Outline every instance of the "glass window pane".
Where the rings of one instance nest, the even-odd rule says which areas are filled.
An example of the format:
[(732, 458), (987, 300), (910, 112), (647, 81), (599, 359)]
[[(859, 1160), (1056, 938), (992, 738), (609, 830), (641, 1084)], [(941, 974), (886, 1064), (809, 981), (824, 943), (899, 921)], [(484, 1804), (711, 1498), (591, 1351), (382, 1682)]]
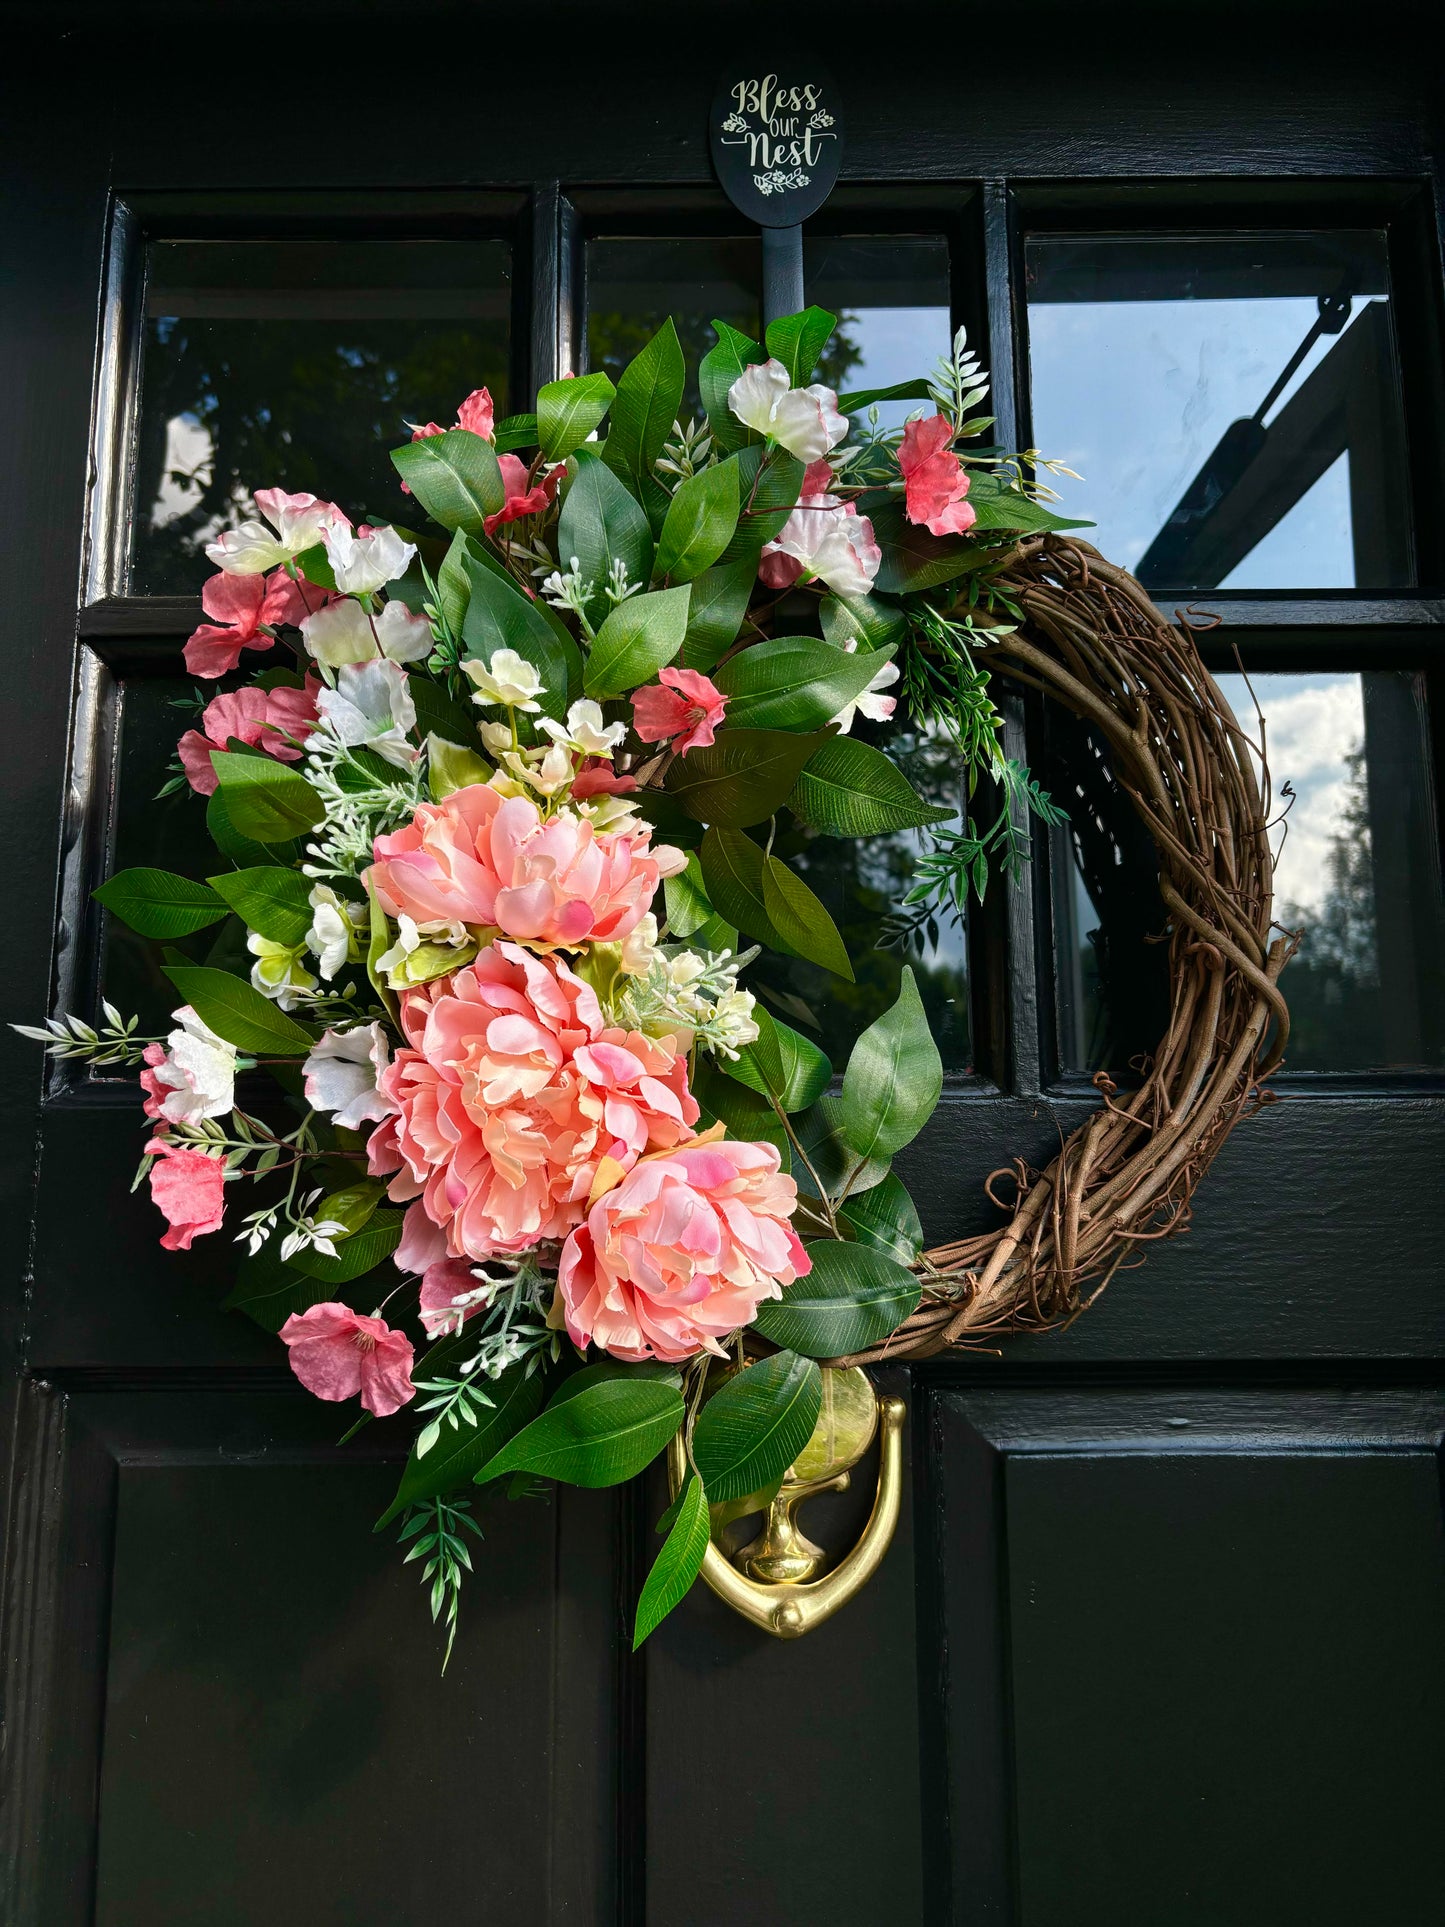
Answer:
[(153, 243), (149, 249), (131, 585), (135, 593), (195, 593), (206, 568), (201, 549), (259, 487), (279, 486), (335, 499), (355, 520), (405, 520), (406, 506), (388, 451), (406, 437), (406, 422), (453, 421), (458, 403), (479, 385), (490, 388), (500, 416), (506, 412), (510, 303), (509, 250), (504, 242), (354, 242), (189, 241)]
[[(1281, 981), (1293, 1018), (1286, 1071), (1410, 1070), (1445, 1064), (1445, 932), (1421, 679), (1404, 671), (1272, 673), (1249, 678), (1264, 716), (1275, 795), (1276, 829), (1275, 921), (1304, 935)], [(1151, 845), (1100, 765), (1078, 751), (1083, 731), (1051, 718), (1051, 759), (1069, 746), (1070, 783), (1054, 778), (1072, 810), (1070, 828), (1054, 844), (1054, 892), (1061, 1063), (1068, 1070), (1121, 1072), (1131, 1057), (1152, 1049), (1162, 1032), (1166, 988), (1164, 947), (1147, 941), (1165, 928)], [(1221, 675), (1220, 686), (1250, 736), (1256, 733), (1254, 704), (1243, 676)]]
[[(964, 1072), (972, 1069), (965, 931), (946, 922), (900, 949), (881, 947), (889, 915), (901, 903), (922, 845), (917, 831), (857, 839), (819, 836), (792, 823), (775, 841), (774, 852), (788, 861), (823, 903), (839, 929), (856, 975), (853, 984), (815, 965), (766, 950), (747, 970), (745, 982), (779, 1017), (822, 1046), (841, 1073), (856, 1036), (896, 1001), (903, 963), (912, 964), (946, 1072)], [(888, 724), (875, 724), (857, 718), (852, 732), (864, 740), (887, 743), (891, 754), (928, 802), (957, 810), (962, 802), (956, 755), (948, 744), (918, 739)]]
[(697, 365), (715, 340), (711, 322), (719, 318), (755, 340), (760, 332), (761, 243), (757, 238), (664, 238), (592, 239), (586, 249), (588, 367), (616, 377), (670, 314), (676, 323), (687, 366), (687, 384), (682, 403), (682, 418), (702, 418), (697, 386)]
[(1030, 237), (1026, 253), (1033, 442), (1086, 479), (1062, 484), (1066, 513), (1095, 518), (1097, 530), (1084, 532), (1105, 554), (1154, 588), (1387, 588), (1413, 581), (1403, 436), (1384, 235), (1363, 231), (1327, 234)]
[[(937, 360), (948, 355), (951, 331), (948, 244), (942, 236), (825, 238), (805, 242), (805, 286), (808, 300), (838, 315), (840, 324), (824, 359), (823, 379), (840, 391), (884, 387), (930, 373)], [(900, 427), (909, 414), (929, 405), (916, 402), (879, 403), (879, 420), (888, 428)]]

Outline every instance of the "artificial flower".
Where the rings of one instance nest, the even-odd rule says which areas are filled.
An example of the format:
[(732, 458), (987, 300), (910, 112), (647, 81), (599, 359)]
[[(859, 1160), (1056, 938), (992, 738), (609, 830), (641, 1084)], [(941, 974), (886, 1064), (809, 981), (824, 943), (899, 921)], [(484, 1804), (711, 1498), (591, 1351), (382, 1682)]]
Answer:
[(398, 918), (398, 934), (396, 942), (376, 959), (375, 968), (392, 989), (402, 989), (430, 982), (459, 968), (476, 954), (479, 944), (461, 921), (433, 920), (419, 924), (403, 912)]
[[(472, 392), (459, 407), (455, 427), (474, 433), (491, 442), (494, 435), (494, 403), (486, 386)], [(413, 424), (411, 438), (412, 442), (448, 432), (434, 421), (418, 426)]]
[(478, 726), (483, 745), (489, 750), (494, 757), (499, 757), (517, 746), (512, 728), (508, 724), (489, 721), (482, 721)]
[(265, 938), (259, 932), (251, 932), (247, 939), (247, 948), (257, 959), (251, 970), (251, 983), (256, 990), (277, 1003), (282, 1010), (291, 1010), (302, 1000), (302, 994), (317, 989), (317, 980), (306, 967), (304, 961), (308, 947), (305, 941), (289, 945)]
[(590, 757), (610, 757), (626, 737), (626, 725), (621, 723), (606, 724), (600, 704), (583, 698), (571, 704), (564, 725), (549, 717), (540, 717), (537, 726), (558, 744)]
[(688, 1145), (640, 1162), (592, 1204), (585, 1223), (569, 1235), (560, 1260), (559, 1284), (568, 1332), (579, 1347), (590, 1342), (621, 1358), (679, 1361), (704, 1350), (723, 1357), (722, 1338), (751, 1322), (759, 1305), (811, 1270), (811, 1263), (789, 1221), (796, 1199), (796, 1183), (781, 1172), (779, 1152), (769, 1144), (725, 1140)]
[(159, 1241), (166, 1250), (190, 1250), (193, 1238), (219, 1230), (223, 1221), (225, 1169), (222, 1159), (155, 1137), (145, 1149), (157, 1159), (149, 1173), (151, 1196), (170, 1226)]
[(857, 515), (855, 505), (829, 493), (803, 495), (776, 538), (763, 545), (758, 575), (768, 586), (783, 588), (805, 575), (816, 576), (838, 595), (867, 596), (881, 564), (881, 551), (868, 518)]
[(713, 743), (715, 731), (723, 722), (728, 699), (705, 675), (691, 670), (666, 667), (660, 671), (658, 683), (637, 690), (632, 697), (635, 731), (642, 741), (652, 743), (668, 741), (679, 756)]
[(413, 1347), (404, 1335), (389, 1328), (380, 1317), (362, 1317), (342, 1302), (323, 1302), (288, 1318), (278, 1334), (288, 1347), (290, 1367), (304, 1387), (323, 1400), (338, 1401), (360, 1394), (362, 1407), (376, 1416), (388, 1417), (415, 1397), (410, 1375), (414, 1359)]
[(509, 647), (495, 650), (489, 663), (484, 663), (478, 658), (468, 658), (460, 665), (475, 685), (473, 702), (481, 706), (502, 706), (536, 714), (541, 707), (536, 698), (545, 693), (539, 672), (535, 666)]
[(213, 680), (235, 668), (243, 649), (265, 650), (274, 646), (274, 629), (281, 625), (299, 626), (303, 618), (326, 601), (326, 592), (296, 582), (280, 568), (269, 575), (219, 572), (204, 583), (201, 593), (202, 610), (213, 620), (196, 627), (182, 651), (188, 673)]
[(907, 422), (897, 460), (905, 485), (905, 513), (908, 520), (938, 536), (967, 533), (976, 520), (976, 511), (966, 500), (970, 480), (958, 456), (949, 451), (955, 430), (947, 418), (937, 414), (929, 418)]
[(357, 930), (367, 923), (369, 913), (365, 907), (348, 902), (327, 884), (318, 884), (310, 891), (309, 902), (314, 915), (305, 939), (306, 946), (316, 959), (320, 977), (331, 982), (353, 955)]
[(219, 780), (211, 760), (212, 750), (227, 750), (234, 739), (281, 761), (296, 761), (303, 755), (300, 745), (316, 726), (319, 683), (310, 677), (303, 689), (280, 687), (268, 690), (252, 685), (215, 697), (206, 705), (199, 719), (200, 727), (186, 732), (178, 741), (178, 755), (191, 789), (207, 797), (217, 789)]
[[(503, 762), (514, 775), (545, 798), (553, 798), (570, 788), (574, 772), (573, 761), (566, 748), (558, 743), (542, 751), (523, 752), (514, 750), (506, 751)], [(516, 793), (510, 785), (505, 793)]]
[(595, 796), (621, 797), (635, 791), (638, 786), (637, 779), (630, 774), (617, 772), (607, 758), (590, 758), (583, 763), (574, 776), (572, 784), (572, 797), (578, 801)]
[(413, 1200), (397, 1263), (416, 1271), (447, 1257), (477, 1260), (528, 1249), (541, 1239), (561, 1239), (580, 1221), (600, 1161), (609, 1157), (625, 1168), (650, 1148), (673, 1146), (688, 1137), (699, 1113), (686, 1085), (686, 1063), (666, 1042), (607, 1025), (595, 992), (558, 957), (538, 958), (513, 943), (496, 942), (451, 977), (401, 994), (401, 1024), (408, 1043), (381, 1078), (381, 1089), (399, 1110), (372, 1162), (396, 1170), (389, 1192), (396, 1201)]
[(818, 383), (798, 390), (790, 386), (787, 368), (774, 357), (764, 363), (750, 365), (729, 389), (728, 402), (733, 415), (747, 426), (779, 443), (785, 450), (809, 464), (818, 461), (848, 433), (848, 419), (838, 411), (836, 392)]
[(319, 544), (328, 530), (349, 526), (349, 520), (335, 504), (324, 502), (307, 493), (288, 494), (280, 489), (256, 490), (253, 498), (265, 521), (247, 520), (234, 530), (223, 531), (205, 550), (207, 557), (223, 572), (239, 574), (258, 574), (293, 560), (306, 550)]
[(372, 614), (358, 600), (341, 596), (300, 624), (306, 647), (317, 660), (332, 667), (384, 658), (400, 662), (418, 661), (431, 653), (433, 638), (428, 618), (413, 614), (401, 600), (389, 599), (378, 613)]
[(484, 1309), (497, 1288), (497, 1281), (476, 1269), (469, 1260), (445, 1258), (428, 1265), (423, 1272), (419, 1295), (419, 1317), (428, 1337), (433, 1340), (461, 1330), (466, 1320)]
[(378, 1082), (390, 1063), (390, 1051), (382, 1024), (377, 1021), (344, 1031), (328, 1028), (307, 1055), (302, 1073), (306, 1098), (314, 1110), (332, 1115), (335, 1126), (354, 1131), (367, 1121), (380, 1121), (397, 1107), (378, 1090)]
[[(841, 733), (849, 733), (856, 714), (860, 713), (870, 720), (885, 721), (894, 715), (897, 698), (879, 693), (897, 681), (900, 673), (896, 664), (890, 659), (873, 676), (864, 690), (845, 705), (830, 721)], [(851, 654), (857, 651), (857, 638), (851, 637), (841, 645), (845, 652)]]
[(420, 923), (435, 918), (492, 926), (511, 938), (572, 947), (587, 941), (621, 940), (637, 925), (662, 879), (686, 866), (684, 854), (668, 846), (650, 847), (651, 826), (639, 823), (617, 832), (598, 832), (587, 818), (564, 807), (545, 821), (529, 797), (504, 797), (487, 785), (469, 785), (434, 804), (421, 804), (409, 826), (374, 840), (375, 864), (366, 875), (381, 905), (392, 917), (404, 912)]
[(416, 551), (415, 544), (406, 542), (394, 528), (388, 525), (373, 527), (362, 523), (354, 532), (343, 524), (323, 531), (323, 540), (339, 592), (351, 595), (368, 595), (403, 576)]
[(506, 494), (502, 509), (484, 518), (485, 533), (490, 537), (498, 527), (543, 511), (553, 500), (565, 466), (558, 464), (548, 471), (539, 482), (529, 488), (527, 467), (515, 454), (504, 454), (497, 458)]
[(338, 667), (335, 690), (323, 689), (315, 699), (321, 726), (327, 734), (348, 747), (366, 747), (398, 768), (411, 768), (421, 751), (407, 739), (417, 720), (410, 682), (404, 669), (395, 661), (379, 658)]
[(154, 1043), (146, 1046), (140, 1081), (145, 1094), (145, 1116), (178, 1124), (193, 1124), (228, 1113), (233, 1108), (237, 1053), (234, 1046), (214, 1033), (190, 1006), (183, 1006), (171, 1014), (179, 1027), (171, 1031), (164, 1046)]

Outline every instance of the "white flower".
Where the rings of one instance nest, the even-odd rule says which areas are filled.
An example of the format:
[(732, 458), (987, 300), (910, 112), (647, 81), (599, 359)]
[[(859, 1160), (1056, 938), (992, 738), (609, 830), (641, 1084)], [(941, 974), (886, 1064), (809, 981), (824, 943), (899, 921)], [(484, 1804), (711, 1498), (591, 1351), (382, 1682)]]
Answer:
[(667, 972), (670, 985), (677, 990), (684, 990), (693, 984), (705, 973), (707, 966), (706, 960), (697, 951), (685, 950), (670, 958), (667, 965)]
[(369, 594), (402, 576), (416, 551), (415, 545), (408, 543), (391, 526), (370, 527), (364, 525), (354, 532), (344, 527), (328, 527), (322, 534), (338, 590), (347, 594)]
[(375, 968), (380, 975), (397, 972), (416, 951), (424, 946), (445, 946), (460, 949), (476, 946), (465, 924), (459, 920), (431, 920), (418, 923), (403, 912), (398, 919), (398, 934), (396, 943), (376, 959)]
[(397, 1106), (378, 1089), (379, 1078), (388, 1066), (391, 1053), (380, 1021), (347, 1031), (328, 1029), (307, 1056), (304, 1069), (304, 1087), (307, 1100), (315, 1110), (333, 1114), (333, 1122), (342, 1129), (357, 1130), (365, 1120), (379, 1121), (394, 1112)]
[(629, 976), (646, 976), (651, 970), (656, 957), (658, 938), (658, 925), (656, 916), (648, 911), (621, 945), (620, 966), (623, 973)]
[(763, 546), (762, 554), (781, 553), (801, 563), (804, 572), (820, 579), (838, 595), (868, 595), (881, 563), (881, 551), (868, 518), (857, 515), (852, 504), (830, 494), (804, 497), (790, 515), (777, 537)]
[[(896, 707), (896, 698), (877, 693), (899, 680), (898, 666), (891, 659), (879, 669), (862, 692), (844, 706), (832, 720), (841, 733), (849, 733), (856, 713), (860, 713), (871, 720), (884, 721), (891, 718)], [(855, 653), (858, 645), (856, 638), (849, 638), (842, 646), (846, 653)]]
[(431, 653), (434, 641), (429, 620), (425, 616), (414, 613), (400, 599), (392, 598), (385, 603), (375, 620), (377, 635), (383, 657), (396, 662), (420, 661)]
[(637, 813), (631, 797), (627, 795), (599, 793), (573, 805), (578, 814), (590, 821), (598, 834), (633, 825)]
[(305, 941), (295, 945), (287, 945), (264, 938), (253, 931), (247, 938), (248, 949), (259, 960), (252, 966), (251, 983), (259, 992), (277, 1002), (282, 1010), (291, 1010), (301, 1001), (301, 993), (315, 990), (318, 981), (306, 968), (302, 960), (307, 948)]
[(337, 688), (320, 690), (316, 700), (323, 730), (348, 747), (367, 747), (398, 768), (410, 768), (420, 752), (406, 737), (416, 725), (416, 712), (406, 672), (394, 661), (381, 659), (344, 665), (337, 671)]
[(223, 572), (239, 574), (259, 573), (292, 559), (323, 541), (329, 529), (350, 528), (346, 518), (336, 506), (305, 493), (288, 494), (278, 489), (256, 491), (253, 498), (266, 521), (246, 520), (237, 529), (224, 531), (205, 548), (207, 557)]
[(479, 726), (481, 738), (485, 747), (496, 757), (503, 756), (515, 747), (512, 729), (507, 724), (488, 721), (483, 721)]
[(413, 615), (401, 601), (388, 601), (375, 617), (358, 601), (349, 597), (332, 602), (302, 620), (301, 629), (307, 648), (316, 659), (332, 667), (376, 660), (383, 656), (395, 661), (413, 661), (430, 653), (433, 641), (428, 619)]
[(734, 987), (719, 997), (713, 1009), (709, 1030), (713, 1039), (724, 1051), (733, 1055), (759, 1038), (760, 1030), (752, 1015), (756, 1001), (751, 992)]
[(169, 1094), (161, 1102), (160, 1115), (172, 1123), (192, 1123), (226, 1114), (234, 1107), (234, 1082), (237, 1054), (234, 1046), (215, 1035), (190, 1006), (183, 1006), (172, 1013), (179, 1026), (168, 1035), (165, 1060), (152, 1068), (157, 1083), (168, 1088)]
[(747, 426), (774, 439), (791, 454), (811, 464), (825, 456), (848, 432), (848, 420), (838, 411), (836, 392), (818, 383), (802, 389), (790, 388), (786, 367), (774, 358), (762, 364), (749, 366), (729, 390), (728, 401), (732, 413)]
[(574, 773), (573, 761), (567, 750), (559, 744), (555, 744), (541, 756), (539, 763), (530, 762), (525, 752), (507, 751), (502, 761), (519, 777), (542, 796), (551, 798), (570, 787)]
[(313, 920), (305, 940), (307, 947), (317, 959), (320, 976), (331, 982), (349, 958), (353, 931), (360, 926), (367, 914), (362, 907), (350, 904), (328, 885), (318, 884), (311, 891), (309, 901), (313, 911)]
[(626, 725), (621, 722), (605, 725), (600, 704), (583, 698), (569, 707), (565, 725), (546, 717), (539, 718), (537, 727), (552, 737), (556, 743), (570, 747), (582, 754), (590, 756), (610, 757), (626, 736)]
[(477, 687), (472, 700), (480, 706), (505, 706), (536, 714), (541, 706), (535, 699), (544, 692), (539, 672), (534, 665), (509, 648), (495, 650), (489, 665), (476, 658), (467, 659), (461, 666)]

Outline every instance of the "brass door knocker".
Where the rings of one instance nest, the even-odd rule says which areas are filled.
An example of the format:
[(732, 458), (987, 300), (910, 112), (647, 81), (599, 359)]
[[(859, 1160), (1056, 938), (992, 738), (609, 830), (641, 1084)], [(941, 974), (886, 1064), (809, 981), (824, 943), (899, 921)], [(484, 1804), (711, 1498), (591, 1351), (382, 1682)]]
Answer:
[[(879, 1398), (864, 1370), (824, 1368), (821, 1413), (809, 1442), (789, 1470), (767, 1510), (762, 1529), (750, 1543), (731, 1553), (721, 1541), (720, 1507), (713, 1509), (713, 1535), (704, 1558), (702, 1576), (710, 1588), (739, 1614), (779, 1638), (796, 1638), (823, 1623), (859, 1592), (879, 1566), (895, 1532), (901, 1503), (903, 1401), (895, 1397)], [(827, 1490), (844, 1490), (876, 1434), (880, 1435), (878, 1486), (870, 1516), (856, 1545), (821, 1579), (812, 1578), (828, 1555), (802, 1532), (795, 1513), (805, 1500)], [(687, 1465), (680, 1434), (668, 1447), (669, 1481), (675, 1497)]]

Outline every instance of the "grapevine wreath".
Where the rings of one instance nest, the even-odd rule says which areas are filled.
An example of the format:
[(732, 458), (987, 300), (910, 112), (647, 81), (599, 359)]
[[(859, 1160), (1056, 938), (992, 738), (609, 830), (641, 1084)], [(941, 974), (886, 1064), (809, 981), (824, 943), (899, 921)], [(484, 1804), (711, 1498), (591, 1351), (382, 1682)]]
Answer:
[[(811, 379), (836, 321), (815, 307), (771, 323), (761, 344), (720, 323), (697, 372), (702, 416), (681, 422), (688, 370), (669, 320), (614, 382), (600, 371), (543, 386), (534, 412), (498, 420), (485, 388), (394, 451), (404, 526), (358, 523), (317, 497), (264, 488), (215, 536), (187, 668), (204, 683), (163, 795), (206, 812), (214, 875), (126, 869), (97, 891), (109, 914), (155, 944), (178, 1002), (168, 1034), (145, 1036), (107, 1000), (98, 1027), (69, 1015), (29, 1030), (54, 1056), (139, 1069), (147, 1136), (140, 1168), (175, 1250), (224, 1228), (242, 1246), (228, 1303), (280, 1337), (298, 1380), (320, 1399), (359, 1403), (358, 1426), (410, 1408), (419, 1423), (388, 1522), (421, 1568), (451, 1650), (477, 1486), (616, 1485), (670, 1447), (683, 1472), (636, 1615), (639, 1643), (693, 1584), (717, 1521), (766, 1506), (815, 1430), (826, 1362), (914, 1358), (1072, 1316), (1140, 1243), (1180, 1229), (1195, 1185), (1283, 1052), (1289, 1019), (1276, 982), (1291, 940), (1271, 935), (1271, 862), (1261, 767), (1181, 624), (1173, 626), (1050, 507), (1042, 456), (988, 445), (984, 376), (961, 331), (932, 378), (845, 396)], [(1003, 1227), (929, 1252), (892, 1158), (922, 1130), (942, 1091), (942, 1062), (912, 969), (837, 1068), (809, 1034), (817, 1014), (767, 974), (768, 952), (853, 982), (850, 947), (797, 866), (814, 839), (913, 836), (915, 864), (893, 931), (937, 927), (1028, 854), (1028, 818), (1063, 814), (1003, 745), (988, 678), (995, 669), (1058, 700), (1094, 731), (1159, 850), (1173, 985), (1171, 1022), (1134, 1091), (1096, 1078), (1104, 1102), (1040, 1174), (1018, 1165)], [(968, 787), (965, 809), (928, 801), (908, 774), (929, 752)], [(920, 403), (900, 430), (881, 425), (880, 403)]]

